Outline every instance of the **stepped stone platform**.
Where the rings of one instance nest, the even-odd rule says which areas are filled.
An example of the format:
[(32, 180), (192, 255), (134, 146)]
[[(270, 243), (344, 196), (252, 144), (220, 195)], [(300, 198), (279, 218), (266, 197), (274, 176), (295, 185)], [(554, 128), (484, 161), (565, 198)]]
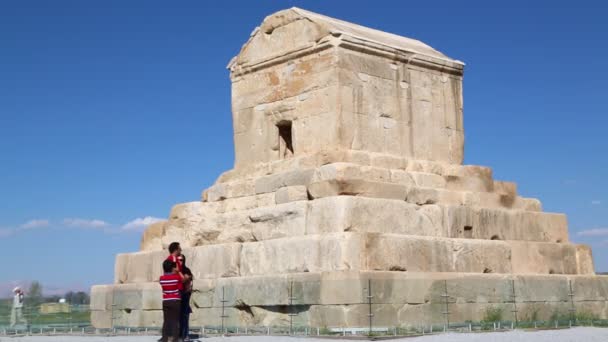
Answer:
[(292, 316), (296, 324), (321, 327), (357, 327), (369, 324), (367, 290), (373, 294), (373, 318), (376, 325), (402, 326), (444, 322), (446, 297), (452, 322), (483, 319), (487, 307), (504, 309), (509, 320), (515, 303), (520, 318), (546, 319), (556, 313), (582, 312), (606, 319), (608, 313), (608, 277), (595, 276), (590, 247), (569, 242), (566, 215), (543, 212), (539, 199), (519, 197), (515, 183), (495, 180), (489, 167), (463, 165), (464, 143), (462, 84), (464, 65), (420, 42), (294, 8), (269, 15), (230, 64), (236, 165), (203, 192), (201, 200), (174, 206), (167, 220), (151, 225), (143, 234), (140, 252), (117, 255), (114, 284), (92, 287), (92, 323), (97, 327), (162, 325), (162, 305), (158, 279), (169, 242), (180, 241), (194, 275), (193, 325), (219, 325), (223, 300), (225, 304), (225, 325), (240, 326), (285, 324)]

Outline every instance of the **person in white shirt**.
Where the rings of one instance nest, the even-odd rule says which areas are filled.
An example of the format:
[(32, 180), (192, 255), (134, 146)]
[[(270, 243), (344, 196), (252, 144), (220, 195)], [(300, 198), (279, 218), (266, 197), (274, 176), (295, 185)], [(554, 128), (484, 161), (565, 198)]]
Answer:
[(11, 319), (10, 326), (13, 327), (19, 324), (27, 324), (23, 314), (24, 295), (20, 287), (15, 287), (13, 290), (14, 296), (13, 300), (13, 304), (11, 314)]

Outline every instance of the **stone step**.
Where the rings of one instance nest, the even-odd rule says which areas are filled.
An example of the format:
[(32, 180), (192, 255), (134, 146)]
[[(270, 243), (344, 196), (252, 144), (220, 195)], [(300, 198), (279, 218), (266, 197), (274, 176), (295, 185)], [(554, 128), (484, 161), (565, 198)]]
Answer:
[(517, 197), (515, 184), (504, 182), (493, 182), (491, 169), (475, 166), (444, 166), (440, 174), (431, 172), (415, 171), (399, 168), (395, 169), (371, 166), (363, 166), (353, 163), (336, 162), (314, 168), (294, 169), (250, 179), (243, 179), (222, 183), (217, 183), (203, 192), (203, 200), (210, 202), (223, 201), (227, 199), (265, 194), (274, 192), (282, 187), (299, 185), (304, 186), (321, 182), (337, 182), (341, 184), (358, 183), (362, 181), (387, 184), (386, 188), (392, 185), (398, 186), (429, 188), (438, 190), (443, 189), (458, 192), (470, 192), (493, 193), (496, 185), (496, 193), (513, 199)]
[[(255, 203), (262, 204), (255, 197), (244, 203), (240, 210), (231, 210), (227, 212), (216, 212), (218, 206), (231, 200), (211, 203), (194, 202), (178, 205), (173, 208), (169, 222), (154, 225), (143, 234), (142, 247), (148, 250), (159, 250), (173, 241), (181, 241), (184, 246), (221, 243), (257, 241), (278, 238), (347, 231), (372, 232), (463, 238), (513, 240), (568, 243), (566, 215), (518, 210), (497, 209), (437, 204), (418, 205), (399, 200), (353, 196), (334, 196), (309, 201), (305, 200), (276, 204), (265, 202), (263, 207), (255, 207)], [(279, 196), (288, 199), (302, 199), (302, 189), (284, 188), (286, 194)]]
[[(482, 320), (487, 308), (504, 308), (505, 321), (512, 314), (514, 297), (517, 304), (519, 319), (524, 320), (526, 316), (535, 314), (537, 320), (547, 319), (557, 311), (567, 315), (571, 307), (571, 299), (577, 310), (604, 317), (608, 295), (608, 276), (538, 275), (511, 275), (455, 273), (377, 272), (325, 272), (321, 273), (299, 273), (269, 276), (239, 277), (212, 279), (195, 279), (192, 305), (194, 312), (193, 321), (195, 325), (215, 325), (224, 300), (227, 316), (226, 325), (241, 326), (259, 324), (265, 320), (286, 319), (287, 310), (280, 311), (286, 316), (272, 316), (271, 310), (289, 305), (290, 301), (296, 305), (301, 323), (314, 326), (322, 321), (331, 326), (340, 322), (346, 326), (356, 326), (360, 324), (359, 316), (365, 317), (363, 308), (369, 310), (367, 293), (370, 283), (376, 324), (417, 323), (441, 323), (447, 297), (452, 322), (477, 321)], [(91, 293), (91, 305), (93, 324), (98, 328), (108, 324), (108, 319), (113, 316), (114, 324), (120, 326), (155, 326), (163, 320), (156, 315), (162, 311), (160, 287), (156, 282), (93, 286)], [(395, 314), (399, 319), (395, 321), (386, 312)], [(423, 315), (416, 319), (414, 311)]]
[[(532, 242), (444, 238), (378, 233), (343, 232), (274, 239), (255, 242), (208, 245), (185, 249), (184, 253), (196, 278), (211, 278), (306, 272), (365, 270), (412, 272), (455, 272), (525, 274), (593, 274), (593, 264), (590, 249), (584, 245)], [(150, 282), (160, 276), (160, 266), (167, 253), (165, 251), (119, 254), (116, 259), (115, 278), (117, 283)]]

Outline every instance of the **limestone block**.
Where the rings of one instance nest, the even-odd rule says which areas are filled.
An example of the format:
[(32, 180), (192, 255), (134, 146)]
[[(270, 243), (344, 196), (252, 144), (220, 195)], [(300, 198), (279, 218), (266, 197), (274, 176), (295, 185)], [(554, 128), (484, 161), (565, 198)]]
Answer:
[(359, 52), (347, 50), (338, 50), (338, 67), (346, 69), (354, 72), (361, 73), (389, 80), (396, 80), (399, 72), (395, 69), (395, 65), (388, 60), (373, 57)]
[(463, 204), (467, 206), (475, 207), (498, 208), (502, 208), (532, 211), (542, 211), (540, 201), (534, 199), (518, 197), (514, 197), (509, 194), (504, 194), (489, 192), (474, 192), (464, 191), (462, 193), (464, 197)]
[(577, 268), (577, 274), (594, 274), (594, 267), (592, 254), (590, 246), (577, 244), (575, 246), (576, 250)]
[(446, 180), (442, 177), (436, 174), (431, 173), (419, 172), (410, 172), (416, 186), (420, 187), (440, 189), (446, 187)]
[(115, 310), (112, 317), (114, 323), (114, 327), (161, 327), (163, 322), (163, 314), (162, 310), (130, 310), (125, 309), (121, 310)]
[(324, 148), (319, 151), (315, 152), (303, 157), (300, 162), (299, 167), (310, 168), (311, 166), (318, 167), (329, 164), (338, 163), (345, 163), (356, 164), (362, 166), (371, 166), (371, 155), (369, 152), (352, 150), (350, 149), (330, 149)]
[(349, 196), (339, 196), (320, 199), (310, 202), (306, 233), (313, 234), (348, 231), (353, 232), (370, 232), (393, 233), (416, 235), (446, 236), (446, 232), (443, 226), (443, 215), (441, 207), (430, 205), (420, 207), (403, 201)]
[[(310, 307), (310, 322), (311, 326), (317, 326), (331, 328), (339, 328), (351, 326), (360, 327), (365, 325), (364, 305), (358, 304), (360, 305), (333, 305), (329, 306), (321, 305), (314, 305)], [(367, 324), (369, 324), (369, 318), (367, 318)]]
[[(216, 210), (218, 214), (219, 213), (228, 213), (236, 211), (247, 210), (265, 206), (269, 206), (275, 204), (275, 197), (273, 193), (258, 194), (260, 195), (238, 197), (234, 198), (229, 198), (217, 203), (219, 204)], [(205, 216), (208, 217), (214, 214), (210, 213)]]
[(408, 186), (412, 186), (416, 185), (416, 184), (411, 172), (407, 172), (402, 170), (390, 170), (390, 182), (395, 183), (402, 184)]
[(376, 182), (357, 179), (340, 181), (334, 180), (322, 181), (311, 183), (308, 187), (309, 194), (314, 199), (326, 197), (343, 195), (356, 196), (405, 200), (409, 188), (403, 185), (384, 182)]
[(440, 191), (436, 189), (431, 188), (413, 187), (409, 187), (405, 199), (409, 203), (420, 205), (433, 204), (440, 202)]
[(155, 281), (162, 273), (162, 262), (167, 256), (167, 251), (156, 251), (154, 252), (139, 252), (119, 255), (116, 260), (116, 279), (118, 279), (118, 283), (135, 283)]
[(241, 197), (246, 196), (250, 196), (255, 194), (255, 188), (253, 182), (246, 180), (238, 180), (233, 182), (225, 183), (219, 183), (212, 186), (206, 190), (206, 197), (208, 202), (222, 201), (229, 198)]
[(347, 271), (336, 272), (325, 272), (321, 274), (321, 279), (317, 282), (307, 281), (299, 285), (310, 295), (303, 297), (301, 303), (316, 305), (331, 305), (354, 304), (360, 303), (364, 300), (365, 290), (369, 281), (364, 277), (362, 273), (358, 271)]
[(576, 245), (570, 244), (547, 243), (537, 242), (507, 241), (511, 248), (512, 252), (513, 273), (526, 274), (579, 274), (577, 260)]
[(401, 157), (399, 157), (388, 155), (373, 153), (371, 156), (371, 166), (381, 168), (397, 170), (405, 170), (407, 164), (407, 160)]
[(574, 295), (574, 300), (579, 301), (604, 300), (608, 300), (608, 276), (571, 276), (572, 287), (572, 291)]
[(446, 164), (438, 162), (427, 160), (409, 160), (407, 164), (406, 171), (411, 172), (416, 172), (431, 173), (439, 175), (443, 175)]
[(340, 131), (339, 126), (339, 122), (335, 116), (335, 111), (326, 112), (313, 116), (301, 117), (294, 121), (292, 125), (294, 148), (295, 155), (308, 154), (324, 148), (338, 148), (340, 143), (339, 138)]
[[(407, 90), (400, 86), (398, 82), (381, 78), (362, 72), (354, 72), (344, 69), (339, 70), (340, 84), (342, 90), (341, 105), (343, 111), (369, 116), (379, 116), (387, 118), (391, 118), (398, 121), (405, 121), (403, 118), (408, 116), (409, 106), (407, 106)], [(355, 90), (350, 92), (344, 91), (348, 88)], [(351, 97), (347, 96), (349, 93), (353, 95)]]
[(390, 182), (390, 170), (383, 168), (364, 166), (351, 163), (344, 163), (340, 162), (338, 163), (333, 163), (324, 165), (316, 169), (312, 181), (313, 182), (328, 180), (337, 180), (341, 181), (360, 180), (386, 182)]
[(160, 221), (162, 222), (157, 222), (150, 225), (146, 228), (142, 235), (140, 246), (140, 250), (145, 251), (149, 251), (162, 250), (162, 237), (164, 234), (167, 221)]
[(494, 189), (493, 191), (497, 193), (508, 195), (510, 195), (514, 197), (517, 196), (517, 186), (515, 182), (497, 181), (495, 179), (493, 187)]
[(208, 245), (183, 250), (186, 256), (188, 261), (187, 263), (192, 271), (194, 279), (209, 279), (225, 277), (239, 276), (239, 266), (240, 260), (241, 244), (235, 243), (230, 244)]
[(542, 275), (514, 275), (515, 283), (515, 294), (519, 302), (550, 302), (569, 301), (569, 287), (568, 281), (567, 277)]
[(361, 265), (360, 255), (362, 239), (359, 235), (350, 233), (339, 233), (320, 236), (308, 236), (297, 238), (287, 238), (248, 243), (244, 243), (242, 248), (240, 270), (242, 276), (282, 273), (332, 271), (339, 270), (360, 269)]
[[(300, 304), (305, 304), (318, 303), (320, 298), (321, 284), (321, 274), (317, 273), (294, 273), (282, 275), (229, 278), (219, 279), (217, 283), (218, 288), (224, 288), (224, 298), (230, 302), (245, 306), (265, 306), (269, 307), (281, 305), (288, 305), (290, 302), (290, 288), (295, 303)], [(221, 306), (222, 295), (221, 291), (215, 291), (213, 300), (214, 306)]]
[(191, 297), (191, 305), (197, 308), (210, 307), (214, 307), (214, 301), (216, 290), (219, 290), (220, 294), (222, 289), (217, 287), (217, 279), (202, 279), (194, 278), (193, 283), (193, 291)]
[(432, 274), (422, 275), (416, 278), (407, 276), (411, 275), (410, 271), (405, 273), (399, 272), (399, 277), (389, 274), (395, 272), (377, 272), (382, 275), (373, 275), (372, 288), (374, 292), (374, 303), (397, 304), (422, 304), (430, 302), (433, 298), (429, 291), (438, 280), (433, 279)]
[(362, 179), (363, 177), (362, 167), (358, 165), (350, 163), (336, 162), (338, 163), (332, 163), (320, 166), (315, 171), (311, 182), (316, 182), (330, 180), (339, 180), (339, 181), (355, 179)]
[(232, 103), (233, 109), (247, 108), (262, 103), (273, 102), (311, 91), (317, 88), (336, 83), (331, 78), (322, 76), (325, 74), (337, 72), (335, 66), (336, 60), (334, 54), (327, 51), (318, 54), (310, 55), (294, 60), (290, 63), (282, 63), (275, 66), (271, 67), (260, 73), (255, 73), (241, 76), (238, 80), (233, 80), (232, 87), (233, 99)]
[(173, 207), (170, 214), (169, 221), (165, 228), (165, 233), (172, 228), (182, 228), (180, 229), (188, 228), (200, 222), (202, 218), (203, 218), (210, 214), (215, 212), (216, 206), (212, 204), (199, 201), (193, 201), (195, 202), (190, 202), (178, 204)]
[(452, 276), (445, 275), (443, 280), (436, 279), (426, 293), (426, 301), (438, 304), (445, 303), (445, 287), (447, 283), (447, 292), (450, 297), (450, 301), (456, 304), (463, 303), (501, 303), (510, 301), (512, 292), (511, 281), (503, 274), (456, 274)]
[(459, 165), (451, 165), (444, 168), (444, 176), (447, 182), (448, 189), (457, 190), (479, 192), (489, 192), (493, 191), (494, 182), (492, 175), (492, 169), (487, 167), (468, 165), (463, 166)]
[(285, 187), (278, 189), (275, 195), (275, 200), (276, 204), (280, 204), (297, 201), (304, 201), (308, 200), (307, 187), (302, 185), (297, 186), (291, 186)]
[(115, 285), (113, 289), (112, 299), (112, 303), (115, 310), (162, 310), (162, 294), (160, 284), (157, 282), (149, 282), (147, 283), (125, 284)]
[(116, 254), (114, 272), (114, 283), (117, 284), (126, 282), (127, 278), (127, 271), (129, 256), (130, 255), (126, 253)]
[[(441, 324), (439, 325), (445, 324), (445, 316), (441, 313), (445, 311), (445, 304), (432, 304), (414, 305), (406, 304), (397, 308), (395, 319), (405, 326), (420, 325)], [(450, 312), (450, 318), (451, 322), (454, 322), (452, 315)], [(430, 328), (427, 327), (426, 333), (428, 333)]]
[(237, 211), (227, 212), (216, 216), (215, 219), (211, 220), (204, 226), (197, 227), (197, 234), (199, 234), (199, 239), (205, 242), (204, 244), (240, 242), (253, 240), (253, 234), (250, 227), (251, 221), (249, 217), (252, 210), (245, 210), (241, 211)]
[(251, 327), (253, 324), (249, 314), (243, 315), (241, 311), (235, 308), (229, 307), (224, 308), (223, 313), (221, 307), (217, 308), (218, 307), (209, 308), (206, 307), (202, 308), (193, 308), (193, 312), (190, 317), (190, 327), (204, 326), (208, 326), (216, 327), (221, 326), (222, 322), (222, 313), (226, 316), (223, 321), (224, 325), (228, 327), (246, 326)]
[(250, 211), (248, 217), (249, 221), (248, 225), (250, 228), (255, 241), (259, 241), (284, 237), (300, 236), (305, 234), (308, 206), (306, 201), (300, 201), (296, 202), (290, 202), (269, 207), (263, 207)]
[(512, 269), (510, 264), (511, 252), (508, 245), (502, 242), (479, 240), (451, 239), (416, 236), (407, 236), (388, 234), (368, 234), (366, 240), (367, 257), (366, 264), (366, 269), (373, 270), (381, 270), (423, 272), (460, 272), (483, 273), (511, 273)]
[(195, 223), (189, 222), (179, 222), (174, 226), (170, 220), (166, 227), (165, 232), (161, 240), (163, 250), (167, 250), (168, 246), (173, 242), (179, 242), (182, 248), (187, 248), (192, 246), (192, 242), (190, 238), (191, 235), (189, 230), (196, 225), (200, 224), (200, 221)]
[(259, 178), (255, 181), (255, 192), (258, 194), (274, 192), (280, 188), (285, 186), (308, 185), (314, 173), (314, 169), (310, 169), (306, 170), (299, 170), (273, 175), (271, 175)]
[(96, 285), (91, 288), (91, 297), (90, 308), (92, 311), (96, 311), (111, 310), (112, 308), (112, 303), (113, 285)]
[(557, 242), (564, 243), (568, 240), (566, 215), (559, 214), (488, 208), (476, 208), (461, 206), (444, 206), (447, 228), (451, 237), (460, 238), (537, 241), (548, 242)]
[(113, 316), (111, 311), (103, 311), (91, 310), (91, 315), (90, 317), (92, 326), (99, 329), (108, 329), (112, 327), (113, 323)]
[(521, 210), (534, 211), (538, 212), (542, 211), (542, 204), (539, 199), (529, 198), (525, 198), (517, 197), (518, 206), (517, 207), (523, 209)]

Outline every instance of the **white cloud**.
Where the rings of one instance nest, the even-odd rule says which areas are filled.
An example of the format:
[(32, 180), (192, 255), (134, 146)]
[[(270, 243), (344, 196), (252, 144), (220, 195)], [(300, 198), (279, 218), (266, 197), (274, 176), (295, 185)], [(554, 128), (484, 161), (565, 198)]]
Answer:
[(595, 229), (591, 229), (580, 231), (577, 234), (577, 235), (582, 236), (608, 236), (608, 228), (593, 228)]
[(131, 231), (137, 231), (142, 230), (148, 226), (148, 225), (161, 221), (165, 220), (164, 219), (148, 216), (147, 216), (143, 218), (137, 218), (129, 222), (128, 222), (122, 226), (122, 230)]
[(63, 222), (65, 226), (77, 228), (104, 228), (109, 226), (109, 223), (102, 220), (96, 219), (69, 218), (65, 218)]
[(592, 200), (591, 203), (593, 205), (600, 205), (601, 203), (601, 201), (599, 200)]
[(21, 225), (20, 226), (21, 229), (29, 229), (45, 227), (49, 226), (50, 224), (49, 220), (43, 219), (33, 219)]

